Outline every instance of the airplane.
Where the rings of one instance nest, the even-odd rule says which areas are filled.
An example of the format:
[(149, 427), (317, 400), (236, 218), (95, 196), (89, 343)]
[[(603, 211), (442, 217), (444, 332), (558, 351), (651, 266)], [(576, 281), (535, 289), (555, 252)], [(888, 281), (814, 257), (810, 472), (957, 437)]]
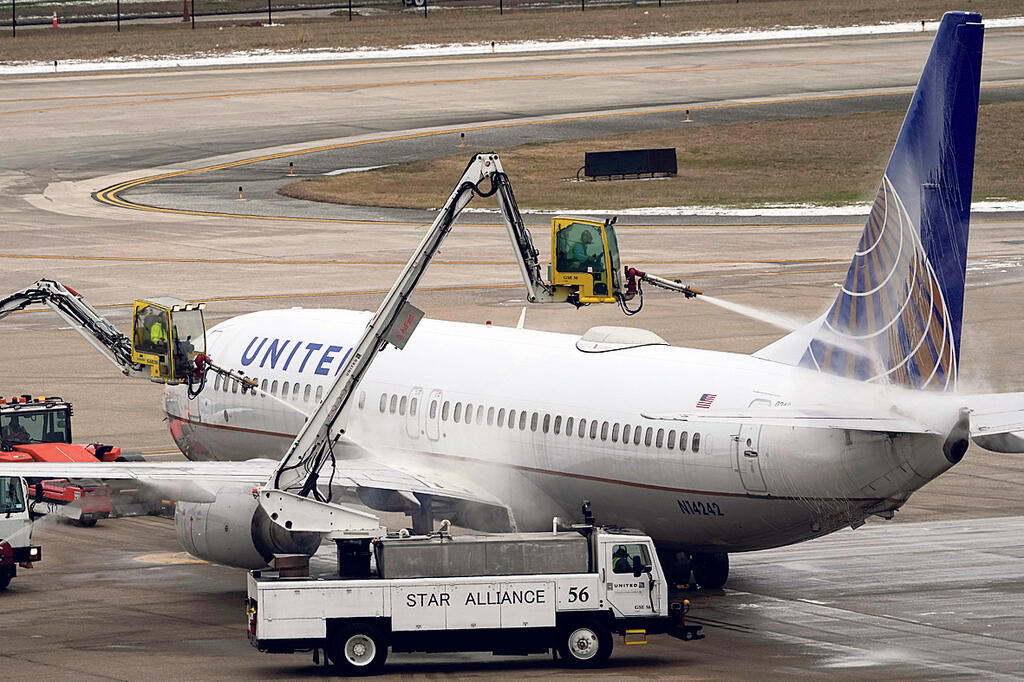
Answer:
[[(649, 533), (678, 579), (717, 589), (727, 582), (729, 553), (771, 548), (816, 538), (875, 516), (890, 518), (914, 492), (961, 461), (971, 441), (998, 452), (1024, 452), (1024, 393), (963, 395), (957, 389), (983, 33), (980, 14), (954, 11), (944, 16), (842, 286), (828, 310), (811, 324), (750, 355), (673, 347), (650, 330), (598, 327), (581, 336), (425, 319), (404, 349), (382, 352), (358, 387), (358, 396), (345, 415), (346, 432), (333, 469), (319, 479), (376, 510), (406, 512), (422, 532), (430, 511), (477, 529), (550, 529), (553, 517), (572, 518), (581, 501), (589, 500), (602, 518)], [(240, 390), (238, 382), (217, 378), (194, 398), (182, 385), (166, 388), (163, 401), (173, 436), (190, 463), (87, 465), (88, 476), (137, 478), (177, 489), (176, 531), (184, 548), (195, 556), (231, 566), (259, 568), (279, 551), (315, 551), (320, 537), (285, 530), (270, 522), (252, 497), (252, 484), (265, 482), (331, 383), (368, 322), (368, 312), (290, 309), (250, 313), (216, 325), (207, 335), (207, 349), (220, 363), (253, 376), (268, 395)], [(0, 465), (0, 474), (31, 475), (31, 465)]]

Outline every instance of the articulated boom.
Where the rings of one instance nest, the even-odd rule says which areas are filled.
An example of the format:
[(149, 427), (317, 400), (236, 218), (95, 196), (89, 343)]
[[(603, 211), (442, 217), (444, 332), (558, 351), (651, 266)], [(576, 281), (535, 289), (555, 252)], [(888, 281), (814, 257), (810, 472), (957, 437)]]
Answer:
[(46, 304), (92, 344), (98, 351), (127, 376), (150, 377), (150, 370), (143, 364), (133, 361), (131, 340), (122, 334), (75, 291), (54, 280), (42, 279), (30, 286), (0, 300), (0, 319), (35, 304)]

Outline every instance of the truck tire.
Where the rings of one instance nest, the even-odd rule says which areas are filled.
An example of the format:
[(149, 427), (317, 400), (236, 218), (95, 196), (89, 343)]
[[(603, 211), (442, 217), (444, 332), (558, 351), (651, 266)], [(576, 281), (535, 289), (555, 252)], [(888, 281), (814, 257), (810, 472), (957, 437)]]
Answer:
[(339, 628), (330, 638), (326, 653), (341, 675), (348, 676), (364, 676), (376, 674), (383, 668), (388, 652), (388, 644), (386, 639), (378, 628), (370, 623), (352, 623)]
[(14, 576), (13, 572), (9, 570), (4, 568), (0, 568), (0, 591), (4, 591), (9, 585), (11, 581)]
[(613, 641), (610, 631), (606, 625), (597, 619), (581, 619), (567, 623), (559, 628), (558, 654), (568, 667), (579, 668), (594, 668), (604, 666), (612, 653)]

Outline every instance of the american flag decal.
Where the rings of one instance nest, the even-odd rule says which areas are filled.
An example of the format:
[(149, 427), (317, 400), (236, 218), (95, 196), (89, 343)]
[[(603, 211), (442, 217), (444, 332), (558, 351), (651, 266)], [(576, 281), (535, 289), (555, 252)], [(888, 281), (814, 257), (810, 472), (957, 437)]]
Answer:
[(697, 408), (709, 408), (717, 396), (717, 394), (704, 393), (697, 402), (696, 405)]

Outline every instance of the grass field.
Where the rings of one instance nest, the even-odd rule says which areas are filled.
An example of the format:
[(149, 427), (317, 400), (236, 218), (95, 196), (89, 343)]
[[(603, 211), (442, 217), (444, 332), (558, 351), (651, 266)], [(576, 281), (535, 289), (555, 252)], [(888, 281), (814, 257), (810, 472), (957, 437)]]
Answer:
[[(499, 150), (522, 209), (602, 209), (686, 205), (752, 206), (768, 203), (802, 203), (835, 204), (869, 201), (873, 198), (903, 117), (903, 112), (878, 113), (715, 126), (684, 125), (675, 129), (643, 132), (596, 139), (519, 146)], [(399, 165), (371, 171), (296, 182), (281, 189), (284, 194), (298, 198), (361, 205), (424, 208), (436, 208), (445, 199), (462, 172), (472, 151), (468, 147), (449, 157)], [(1020, 159), (1024, 157), (1024, 138), (1018, 131), (1024, 117), (1024, 103), (983, 104), (980, 111), (974, 187), (974, 199), (997, 198), (1024, 199), (1024, 187), (1019, 182)], [(572, 182), (586, 152), (649, 147), (676, 147), (679, 175), (670, 179)], [(494, 200), (477, 200), (476, 206), (494, 206)]]
[[(400, 9), (399, 0), (373, 7), (374, 13), (347, 21), (343, 10), (337, 16), (314, 19), (289, 19), (287, 14), (274, 14), (275, 26), (262, 26), (263, 17), (258, 15), (238, 21), (220, 20), (198, 22), (194, 31), (182, 23), (123, 23), (121, 33), (115, 33), (113, 25), (68, 25), (58, 29), (20, 29), (15, 39), (8, 33), (0, 35), (0, 58), (5, 62), (167, 55), (214, 54), (243, 50), (270, 49), (274, 50), (373, 47), (392, 47), (406, 44), (568, 39), (586, 37), (635, 36), (700, 31), (803, 25), (830, 26), (938, 19), (951, 5), (945, 0), (860, 0), (853, 4), (828, 0), (768, 0), (736, 2), (729, 0), (666, 3), (661, 9), (651, 0), (641, 1), (638, 7), (590, 8), (581, 13), (573, 3), (555, 8), (520, 9), (509, 0), (505, 14), (497, 15), (497, 0), (480, 0), (473, 5), (481, 9), (446, 9), (434, 11), (426, 20), (421, 12)], [(989, 18), (1024, 14), (1021, 0), (971, 0), (965, 5)], [(10, 21), (10, 4), (0, 2), (0, 21)], [(203, 5), (197, 0), (197, 14)]]

